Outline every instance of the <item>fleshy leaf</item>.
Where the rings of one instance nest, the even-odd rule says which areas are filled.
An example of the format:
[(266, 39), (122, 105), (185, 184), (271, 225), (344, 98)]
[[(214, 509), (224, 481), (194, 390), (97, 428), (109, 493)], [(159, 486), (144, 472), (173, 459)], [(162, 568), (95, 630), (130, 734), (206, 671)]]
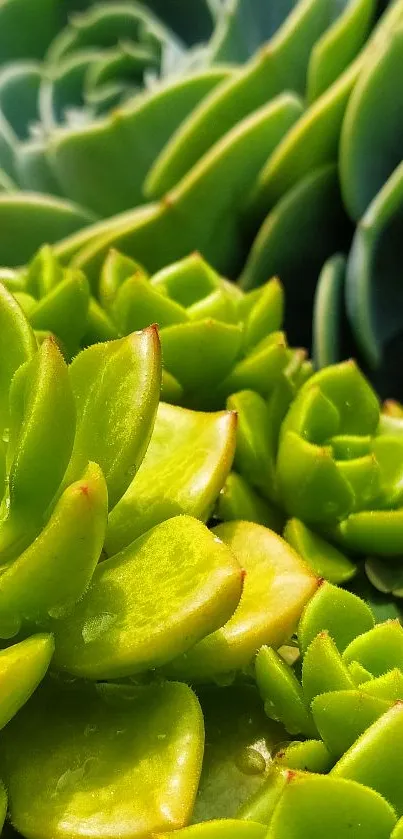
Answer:
[(215, 676), (247, 666), (263, 643), (277, 648), (292, 635), (303, 607), (315, 591), (318, 583), (317, 579), (292, 549), (278, 536), (268, 529), (256, 524), (247, 522), (230, 522), (217, 526), (213, 532), (229, 546), (237, 558), (245, 574), (242, 597), (233, 617), (219, 630), (199, 643), (184, 656), (171, 663), (168, 671), (185, 678), (209, 681)]
[(160, 358), (158, 334), (153, 327), (116, 341), (95, 345), (85, 350), (75, 358), (69, 369), (70, 376), (77, 409), (77, 431), (71, 460), (64, 483), (69, 483), (80, 475), (90, 459), (100, 464), (107, 483), (110, 509), (114, 507), (126, 490), (138, 468), (146, 450), (151, 434), (158, 402), (160, 385)]
[(307, 605), (301, 618), (298, 628), (298, 639), (303, 654), (307, 650), (310, 644), (320, 632), (327, 631), (335, 643), (339, 651), (343, 652), (350, 642), (358, 636), (374, 628), (374, 618), (370, 608), (365, 602), (352, 593), (339, 588), (329, 583), (324, 582)]
[(108, 679), (137, 673), (156, 667), (185, 652), (202, 638), (225, 623), (237, 607), (241, 594), (242, 576), (240, 567), (228, 548), (201, 523), (187, 516), (178, 516), (160, 524), (140, 537), (121, 552), (99, 564), (94, 573), (90, 587), (71, 615), (64, 620), (52, 623), (56, 640), (55, 663), (70, 673), (93, 679)]
[(110, 515), (106, 543), (106, 549), (109, 554), (117, 552), (151, 527), (172, 516), (185, 513), (206, 521), (231, 466), (235, 447), (236, 417), (233, 412), (203, 413), (159, 403), (153, 434), (142, 465), (126, 492)]
[(325, 835), (332, 839), (346, 839), (353, 835), (357, 839), (387, 839), (396, 822), (395, 812), (380, 795), (368, 788), (356, 783), (335, 777), (298, 773), (291, 770), (289, 774), (288, 783), (273, 816), (266, 839), (314, 839), (321, 839)]
[(104, 478), (98, 466), (91, 462), (81, 479), (67, 488), (59, 500), (46, 526), (29, 547), (16, 559), (5, 567), (0, 577), (0, 637), (8, 637), (18, 631), (19, 623), (30, 622), (47, 624), (50, 616), (62, 616), (82, 597), (90, 582), (101, 553), (105, 535), (107, 519), (107, 493)]
[[(48, 686), (40, 691), (19, 715), (15, 725), (7, 727), (1, 757), (1, 770), (9, 791), (10, 814), (13, 825), (24, 834), (40, 835), (45, 839), (79, 839), (85, 832), (109, 839), (117, 826), (127, 839), (182, 827), (190, 817), (200, 773), (203, 750), (203, 721), (199, 705), (191, 690), (183, 684), (166, 684), (143, 687), (108, 685), (91, 688), (83, 686), (64, 691)], [(38, 790), (38, 776), (42, 780)]]

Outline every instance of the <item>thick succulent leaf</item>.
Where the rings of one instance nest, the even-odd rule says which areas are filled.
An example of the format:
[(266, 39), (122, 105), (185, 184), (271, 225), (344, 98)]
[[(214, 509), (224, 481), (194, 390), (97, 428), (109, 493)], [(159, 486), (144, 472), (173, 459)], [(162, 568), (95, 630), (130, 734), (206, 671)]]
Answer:
[(280, 330), (284, 319), (285, 298), (283, 286), (276, 276), (265, 284), (261, 289), (254, 293), (240, 299), (239, 304), (239, 311), (245, 315), (244, 338), (243, 343), (246, 352), (255, 347), (270, 334)]
[(286, 431), (281, 441), (277, 463), (277, 478), (280, 497), (289, 515), (295, 516), (313, 525), (320, 523), (330, 523), (348, 514), (353, 508), (354, 496), (350, 485), (338, 470), (333, 459), (329, 447), (322, 447), (311, 444), (292, 431)]
[(352, 92), (363, 68), (368, 60), (376, 61), (378, 45), (382, 45), (383, 39), (403, 18), (403, 4), (400, 0), (391, 4), (379, 21), (367, 43), (357, 58), (330, 87), (305, 112), (279, 145), (260, 174), (251, 205), (254, 211), (262, 216), (270, 210), (284, 194), (308, 174), (324, 164), (337, 161), (340, 134), (347, 105)]
[(346, 278), (346, 308), (353, 332), (359, 348), (371, 367), (378, 367), (381, 361), (384, 347), (402, 328), (401, 312), (400, 259), (400, 245), (403, 227), (403, 164), (399, 164), (370, 205), (357, 227), (348, 260)]
[(259, 496), (245, 480), (235, 472), (230, 472), (218, 498), (214, 517), (222, 521), (232, 521), (236, 520), (251, 521), (265, 526), (281, 534), (283, 527), (283, 517), (281, 511), (265, 499)]
[(353, 689), (355, 686), (346, 664), (345, 665), (334, 642), (326, 631), (322, 631), (316, 636), (307, 649), (304, 657), (302, 669), (302, 684), (305, 701), (310, 704), (315, 697), (326, 692)]
[(377, 625), (371, 630), (355, 638), (344, 651), (343, 658), (347, 665), (356, 660), (375, 676), (379, 676), (394, 668), (403, 669), (403, 628), (398, 620), (388, 620), (383, 623)]
[[(400, 817), (403, 811), (403, 798), (400, 781), (402, 760), (403, 722), (403, 702), (398, 702), (369, 727), (336, 764), (331, 775), (354, 780), (379, 792), (395, 809)], [(373, 759), (374, 754), (382, 755), (382, 759), (378, 761)]]
[[(184, 308), (166, 296), (153, 289), (147, 278), (138, 273), (125, 280), (117, 292), (111, 311), (111, 315), (121, 334), (127, 334), (133, 331), (145, 328), (153, 323), (157, 323), (160, 329), (179, 323), (187, 322), (188, 317)], [(186, 343), (186, 331), (183, 338)]]
[(290, 359), (290, 351), (287, 346), (284, 332), (275, 332), (270, 334), (256, 345), (246, 358), (239, 360), (232, 370), (222, 382), (218, 390), (219, 394), (224, 398), (238, 390), (251, 389), (265, 397), (269, 395), (281, 378), (282, 373)]
[(203, 721), (198, 701), (187, 686), (173, 683), (145, 687), (132, 687), (116, 685), (62, 690), (48, 686), (39, 692), (20, 714), (14, 724), (6, 729), (1, 758), (2, 774), (9, 790), (10, 814), (13, 825), (24, 835), (39, 835), (46, 839), (78, 839), (84, 835), (110, 838), (117, 826), (127, 839), (139, 839), (154, 832), (170, 830), (184, 826), (190, 817), (200, 773), (203, 750)]
[(110, 314), (113, 306), (114, 301), (121, 287), (128, 278), (135, 276), (147, 278), (147, 276), (143, 268), (135, 261), (121, 253), (111, 248), (108, 253), (103, 263), (99, 278), (97, 278), (97, 284), (94, 290), (99, 297), (100, 302), (103, 308)]
[(256, 682), (263, 700), (266, 713), (272, 719), (281, 721), (289, 734), (302, 734), (306, 737), (317, 737), (317, 732), (301, 686), (293, 671), (275, 650), (263, 645), (256, 658), (255, 665)]
[(206, 741), (202, 772), (192, 820), (198, 822), (208, 819), (229, 818), (235, 817), (239, 808), (254, 794), (261, 790), (272, 768), (272, 756), (277, 743), (284, 740), (285, 733), (282, 727), (270, 721), (264, 713), (260, 698), (254, 686), (238, 684), (226, 687), (220, 684), (199, 689), (198, 694), (204, 717), (206, 732)]
[(391, 594), (395, 597), (403, 597), (403, 571), (402, 566), (394, 561), (387, 563), (384, 558), (379, 559), (375, 556), (365, 561), (365, 571), (372, 585), (384, 594)]
[(339, 759), (368, 728), (392, 706), (392, 701), (368, 695), (364, 690), (350, 690), (333, 691), (316, 696), (312, 703), (312, 713), (318, 730), (329, 751), (335, 759)]
[(322, 740), (306, 740), (302, 742), (298, 741), (292, 742), (287, 746), (276, 753), (276, 764), (291, 769), (322, 774), (326, 774), (332, 767), (332, 758)]
[[(57, 491), (69, 461), (75, 433), (75, 407), (67, 367), (53, 339), (45, 339), (35, 356), (19, 368), (13, 380), (10, 392), (10, 425), (7, 458), (9, 465), (8, 498), (7, 512), (0, 526), (0, 542), (3, 558), (7, 559), (25, 547), (41, 526), (47, 509)], [(55, 415), (63, 419), (55, 424)]]
[(203, 401), (204, 393), (208, 394), (222, 382), (233, 365), (240, 351), (242, 336), (241, 328), (237, 325), (221, 323), (215, 320), (211, 319), (179, 324), (166, 327), (161, 331), (161, 344), (164, 363), (168, 369), (182, 385), (193, 397), (192, 402)]
[(403, 835), (403, 818), (398, 821), (398, 822), (396, 826), (391, 835), (391, 839), (402, 839)]
[(219, 628), (233, 613), (241, 597), (242, 573), (236, 559), (222, 542), (195, 519), (185, 516), (178, 516), (156, 526), (115, 556), (101, 563), (96, 569), (88, 592), (66, 619), (53, 624), (56, 641), (55, 661), (58, 666), (72, 673), (89, 678), (114, 678), (154, 668), (185, 652), (204, 636)]
[[(197, 250), (218, 270), (225, 274), (235, 273), (243, 258), (242, 244), (239, 240), (238, 225), (247, 190), (270, 153), (300, 112), (301, 106), (295, 95), (286, 93), (256, 111), (235, 126), (202, 158), (198, 164), (159, 205), (139, 208), (115, 218), (112, 227), (87, 245), (74, 259), (74, 264), (93, 275), (111, 246), (119, 249), (139, 260), (151, 273)], [(220, 229), (221, 235), (217, 238), (216, 229)]]
[[(118, 109), (101, 121), (62, 133), (55, 133), (50, 139), (48, 152), (55, 174), (68, 195), (74, 200), (102, 216), (107, 216), (133, 207), (142, 202), (142, 185), (150, 166), (181, 122), (211, 90), (230, 76), (230, 72), (225, 68), (213, 69), (175, 81)], [(128, 165), (127, 153), (128, 147), (135, 165)]]
[(0, 651), (0, 674), (1, 690), (0, 713), (0, 728), (4, 727), (28, 700), (43, 678), (49, 666), (54, 650), (54, 644), (52, 636), (47, 634), (37, 634), (19, 643)]
[(105, 548), (109, 554), (117, 552), (150, 528), (167, 519), (182, 512), (206, 521), (231, 467), (235, 449), (236, 417), (234, 412), (202, 413), (160, 403), (151, 440), (142, 465), (128, 489), (110, 515)]
[(284, 0), (274, 5), (263, 6), (259, 0), (231, 0), (222, 5), (218, 13), (215, 31), (209, 45), (210, 60), (214, 62), (228, 61), (242, 63), (252, 55), (262, 43), (272, 37), (283, 23), (299, 0)]
[(185, 678), (208, 681), (220, 674), (246, 667), (262, 644), (272, 645), (276, 648), (289, 639), (293, 632), (304, 605), (315, 591), (318, 581), (295, 553), (279, 536), (257, 524), (246, 522), (228, 522), (215, 527), (213, 532), (229, 546), (237, 558), (244, 572), (244, 584), (241, 600), (232, 618), (219, 630), (199, 643), (184, 656), (171, 664), (168, 671)]
[(94, 219), (91, 213), (66, 200), (30, 193), (18, 192), (10, 195), (0, 194), (0, 225), (1, 229), (0, 244), (0, 260), (3, 265), (18, 266), (27, 262), (44, 242), (52, 243), (90, 224)]
[(356, 56), (364, 44), (370, 31), (376, 9), (376, 0), (348, 0), (341, 4), (340, 14), (333, 23), (317, 42), (314, 46), (310, 57), (307, 82), (307, 95), (308, 101), (313, 101), (325, 91), (343, 72)]
[(276, 809), (266, 839), (304, 839), (308, 836), (312, 839), (320, 839), (325, 835), (332, 839), (346, 839), (354, 834), (355, 839), (387, 839), (396, 822), (396, 816), (391, 806), (376, 792), (359, 784), (339, 778), (317, 775), (312, 775), (290, 771), (287, 785)]
[(148, 196), (159, 197), (169, 190), (189, 171), (217, 140), (248, 114), (285, 90), (293, 90), (304, 94), (307, 68), (311, 49), (329, 23), (329, 3), (325, 0), (301, 0), (271, 41), (269, 47), (264, 46), (245, 68), (215, 91), (192, 113), (167, 145), (151, 171), (146, 187)]
[[(331, 583), (339, 585), (351, 579), (357, 572), (356, 566), (353, 562), (330, 543), (311, 530), (301, 521), (295, 518), (288, 520), (283, 535), (286, 540), (313, 570), (315, 574)], [(322, 626), (321, 629), (329, 627)]]
[(58, 618), (69, 612), (87, 589), (100, 556), (105, 536), (107, 520), (107, 493), (104, 479), (98, 465), (91, 463), (82, 478), (64, 491), (44, 529), (29, 547), (12, 562), (5, 567), (0, 578), (0, 637), (9, 637), (17, 633), (21, 624), (32, 622), (46, 626), (50, 617)]
[(275, 453), (272, 448), (269, 435), (270, 421), (268, 408), (264, 399), (257, 393), (251, 390), (244, 390), (231, 396), (227, 401), (227, 406), (236, 412), (238, 417), (237, 432), (237, 440), (235, 456), (235, 467), (247, 481), (255, 489), (265, 497), (275, 498)]
[(262, 839), (266, 836), (267, 830), (265, 826), (257, 823), (231, 819), (223, 819), (221, 820), (209, 821), (199, 824), (192, 825), (177, 832), (178, 839)]
[(336, 254), (328, 259), (321, 270), (315, 292), (313, 311), (313, 340), (312, 355), (317, 368), (328, 366), (341, 360), (343, 350), (341, 345), (342, 331), (344, 315), (344, 290), (346, 266), (346, 258), (340, 254)]
[(362, 690), (369, 695), (393, 701), (398, 701), (402, 699), (403, 695), (403, 673), (398, 668), (394, 668), (378, 678), (369, 678), (361, 684)]
[(374, 618), (370, 608), (365, 602), (353, 594), (325, 581), (318, 589), (314, 596), (305, 608), (298, 627), (298, 639), (302, 652), (305, 653), (309, 645), (320, 632), (327, 631), (335, 643), (339, 651), (343, 652), (353, 639), (357, 636), (368, 631), (374, 627)]
[(246, 803), (239, 811), (239, 817), (248, 821), (255, 821), (266, 825), (270, 824), (274, 811), (283, 792), (288, 782), (289, 770), (284, 768), (277, 763), (273, 763), (271, 771), (265, 783)]
[(403, 533), (402, 529), (403, 519), (403, 509), (397, 510), (374, 510), (357, 512), (350, 515), (339, 525), (339, 531), (342, 543), (354, 551), (362, 553), (375, 553), (381, 556), (400, 556), (403, 552)]
[(344, 201), (353, 219), (357, 221), (363, 216), (369, 205), (401, 160), (399, 147), (403, 139), (403, 121), (399, 110), (395, 105), (394, 92), (396, 81), (403, 71), (402, 55), (403, 51), (403, 29), (398, 27), (388, 33), (377, 53), (376, 61), (369, 61), (361, 74), (348, 105), (342, 129), (340, 151), (340, 173)]
[[(284, 286), (288, 304), (285, 322), (294, 342), (301, 346), (310, 346), (311, 340), (310, 321), (317, 279), (324, 261), (334, 252), (346, 246), (349, 232), (340, 194), (336, 166), (327, 165), (312, 171), (286, 194), (265, 220), (254, 242), (240, 279), (243, 288), (251, 288), (264, 282), (268, 276), (278, 274)], [(301, 278), (301, 265), (303, 265), (303, 278)], [(288, 247), (291, 240), (294, 247)]]
[[(156, 329), (152, 327), (116, 341), (89, 347), (75, 358), (69, 370), (77, 411), (77, 429), (72, 456), (64, 483), (71, 482), (81, 474), (90, 459), (100, 464), (108, 487), (109, 507), (113, 508), (125, 492), (142, 460), (150, 438), (158, 403), (160, 384), (160, 356), (158, 335)], [(109, 408), (105, 412), (106, 402)]]
[(34, 334), (20, 307), (16, 302), (13, 296), (6, 288), (4, 284), (0, 282), (0, 355), (1, 359), (0, 372), (0, 425), (2, 432), (9, 426), (9, 392), (11, 381), (18, 367), (33, 356), (37, 346)]
[(79, 344), (86, 330), (90, 296), (88, 282), (85, 276), (80, 272), (67, 270), (62, 281), (43, 298), (37, 304), (29, 313), (29, 319), (32, 326), (35, 330), (47, 329), (53, 332), (59, 338), (69, 357), (75, 354), (79, 348)]

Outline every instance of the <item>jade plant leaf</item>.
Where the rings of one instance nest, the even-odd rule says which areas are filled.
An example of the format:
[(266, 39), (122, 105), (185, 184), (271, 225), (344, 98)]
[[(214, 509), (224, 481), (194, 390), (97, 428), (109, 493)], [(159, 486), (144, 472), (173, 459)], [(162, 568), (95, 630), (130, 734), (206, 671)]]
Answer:
[[(182, 827), (189, 820), (198, 783), (203, 753), (203, 720), (197, 699), (189, 688), (183, 684), (167, 683), (145, 687), (115, 685), (69, 689), (46, 685), (21, 712), (12, 728), (8, 726), (3, 742), (1, 767), (9, 792), (10, 818), (17, 830), (26, 835), (40, 835), (47, 839), (77, 839), (83, 835), (110, 838), (118, 825), (123, 836), (131, 839)], [(42, 782), (38, 792), (38, 772)]]
[(326, 631), (322, 630), (314, 639), (307, 649), (303, 660), (302, 673), (302, 685), (306, 702), (310, 704), (315, 697), (326, 692), (353, 689), (355, 686), (347, 666), (343, 661), (334, 642)]
[(309, 645), (321, 631), (326, 630), (335, 642), (339, 651), (343, 652), (348, 645), (355, 637), (371, 630), (374, 626), (374, 618), (370, 608), (365, 602), (352, 593), (339, 588), (329, 583), (324, 582), (304, 609), (298, 628), (298, 640), (302, 651), (306, 652)]
[(237, 558), (244, 573), (244, 587), (239, 605), (231, 619), (215, 633), (205, 639), (170, 665), (169, 672), (190, 680), (209, 681), (220, 674), (246, 667), (263, 643), (278, 647), (291, 637), (294, 631), (303, 607), (316, 590), (319, 581), (293, 550), (278, 536), (266, 528), (250, 522), (228, 522), (215, 527), (213, 533), (229, 546)]
[(43, 678), (49, 666), (54, 650), (54, 643), (51, 635), (36, 634), (19, 643), (0, 651), (0, 678), (2, 689), (2, 693), (0, 705), (0, 728), (4, 727), (28, 700)]
[(307, 737), (314, 737), (318, 735), (310, 712), (308, 704), (305, 700), (303, 688), (292, 670), (276, 651), (264, 645), (259, 651), (255, 663), (255, 669), (256, 679), (259, 691), (265, 704), (265, 710), (268, 716), (275, 720), (281, 719), (286, 729), (289, 734), (298, 734), (302, 733)]
[(396, 822), (396, 816), (391, 806), (376, 792), (359, 784), (340, 778), (295, 772), (290, 770), (288, 781), (271, 821), (267, 839), (304, 839), (308, 836), (312, 839), (320, 839), (324, 834), (335, 839), (346, 839), (352, 835), (358, 839), (387, 839)]
[(312, 714), (321, 737), (335, 760), (341, 757), (369, 727), (391, 707), (393, 702), (366, 694), (364, 690), (356, 690), (348, 689), (328, 692), (315, 697), (312, 703)]
[(375, 676), (379, 676), (396, 667), (403, 670), (403, 628), (396, 618), (377, 625), (369, 631), (356, 637), (348, 646), (343, 653), (343, 659), (348, 664), (356, 660)]
[(71, 673), (94, 679), (119, 677), (133, 674), (162, 665), (186, 651), (202, 638), (222, 626), (234, 612), (241, 596), (242, 572), (237, 560), (223, 542), (198, 521), (187, 516), (176, 516), (148, 531), (119, 553), (99, 564), (94, 573), (90, 587), (69, 617), (51, 624), (56, 640), (55, 663)]
[(306, 740), (302, 742), (298, 741), (292, 742), (284, 748), (276, 752), (275, 758), (276, 764), (291, 769), (322, 774), (326, 774), (332, 768), (332, 759), (330, 754), (322, 740)]
[(257, 494), (240, 475), (235, 472), (230, 472), (218, 498), (214, 516), (221, 521), (245, 520), (254, 522), (265, 526), (276, 532), (281, 533), (283, 526), (283, 518), (281, 512), (268, 501)]
[(310, 530), (304, 523), (297, 519), (288, 519), (283, 535), (286, 540), (315, 572), (319, 576), (331, 583), (339, 585), (348, 581), (356, 574), (356, 567), (351, 560), (318, 534)]
[[(357, 781), (379, 792), (395, 809), (398, 815), (402, 816), (403, 806), (403, 798), (399, 781), (401, 769), (401, 747), (403, 732), (403, 702), (398, 702), (371, 725), (343, 756), (333, 768), (332, 775)], [(374, 753), (382, 754), (382, 766), (373, 757)]]
[[(75, 432), (75, 408), (67, 367), (53, 339), (46, 339), (33, 358), (20, 367), (14, 377), (10, 391), (10, 425), (7, 458), (9, 466), (8, 502), (5, 515), (0, 527), (0, 544), (4, 559), (17, 554), (38, 531), (43, 523), (46, 511), (58, 488), (69, 460)], [(55, 415), (63, 416), (63, 422), (55, 423)]]
[[(77, 409), (77, 429), (72, 456), (65, 479), (65, 484), (77, 478), (90, 459), (97, 462), (103, 470), (108, 488), (109, 507), (113, 508), (130, 483), (141, 462), (149, 441), (158, 404), (160, 380), (160, 352), (158, 334), (154, 327), (119, 340), (87, 348), (75, 358), (69, 369), (70, 376)], [(105, 402), (109, 408), (105, 412)]]
[(31, 545), (12, 562), (4, 567), (0, 579), (0, 637), (9, 637), (17, 632), (21, 623), (32, 622), (46, 625), (51, 617), (59, 617), (68, 612), (86, 591), (100, 556), (105, 536), (107, 519), (107, 491), (103, 476), (97, 464), (90, 463), (82, 478), (68, 487), (61, 496), (47, 524)]
[(173, 516), (184, 513), (206, 520), (213, 508), (216, 499), (231, 467), (235, 447), (236, 417), (234, 412), (202, 413), (160, 403), (157, 412), (155, 424), (148, 449), (137, 474), (124, 495), (110, 514), (105, 548), (109, 554), (117, 552), (151, 527)]
[(1, 357), (0, 372), (0, 423), (2, 432), (9, 425), (9, 404), (8, 400), (11, 381), (18, 367), (33, 356), (37, 348), (34, 334), (20, 308), (13, 296), (1, 282), (0, 285), (0, 353)]
[(273, 753), (279, 742), (283, 742), (286, 736), (283, 728), (267, 718), (264, 713), (261, 701), (254, 685), (237, 683), (231, 686), (222, 685), (199, 687), (198, 694), (205, 720), (206, 738), (202, 772), (192, 820), (196, 822), (212, 819), (233, 818), (250, 797), (262, 789), (266, 779), (271, 771)]
[(233, 819), (221, 819), (213, 821), (208, 821), (201, 824), (192, 825), (177, 832), (178, 839), (264, 839), (267, 832), (266, 827), (257, 823), (249, 822)]

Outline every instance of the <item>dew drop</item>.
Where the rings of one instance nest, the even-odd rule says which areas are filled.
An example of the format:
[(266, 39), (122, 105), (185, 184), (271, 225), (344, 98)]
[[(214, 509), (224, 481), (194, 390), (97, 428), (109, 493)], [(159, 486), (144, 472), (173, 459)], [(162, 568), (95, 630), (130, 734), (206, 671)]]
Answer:
[(235, 762), (238, 768), (243, 774), (250, 775), (259, 775), (266, 771), (266, 762), (264, 757), (255, 749), (251, 747), (247, 747), (242, 750), (236, 758)]

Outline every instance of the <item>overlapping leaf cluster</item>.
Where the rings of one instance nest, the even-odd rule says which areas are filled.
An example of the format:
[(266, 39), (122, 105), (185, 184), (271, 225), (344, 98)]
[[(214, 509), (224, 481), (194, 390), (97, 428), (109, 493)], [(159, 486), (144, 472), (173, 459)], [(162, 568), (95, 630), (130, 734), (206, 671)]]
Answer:
[[(291, 0), (266, 9), (261, 3), (228, 2), (197, 5), (192, 39), (183, 7), (154, 2), (150, 11), (133, 3), (92, 5), (57, 35), (48, 53), (48, 69), (5, 65), (3, 90), (4, 166), (27, 189), (45, 193), (16, 192), (6, 175), (0, 205), (1, 232), (0, 261), (11, 266), (28, 261), (41, 243), (62, 240), (59, 254), (94, 277), (111, 245), (137, 260), (152, 274), (197, 249), (224, 276), (239, 277), (244, 288), (255, 287), (277, 273), (288, 290), (287, 328), (293, 342), (310, 347), (312, 337), (316, 362), (321, 365), (344, 357), (352, 338), (346, 331), (345, 306), (357, 348), (382, 394), (399, 393), (399, 374), (390, 362), (401, 336), (399, 246), (401, 231), (400, 120), (395, 89), (400, 73), (401, 0), (378, 5), (375, 0)], [(37, 57), (39, 48), (19, 44), (14, 25), (15, 50), (3, 59)], [(6, 121), (19, 120), (23, 98), (27, 103), (20, 139), (9, 138)], [(184, 60), (172, 44), (179, 39), (197, 44)], [(135, 93), (132, 88), (150, 78), (150, 64), (159, 78), (146, 92)], [(56, 20), (60, 5), (47, 0), (46, 21)], [(178, 75), (161, 79), (169, 54)], [(28, 123), (42, 124), (34, 139), (26, 139)], [(41, 53), (61, 24), (52, 23)], [(136, 22), (128, 43), (120, 29), (131, 30), (128, 19)], [(16, 0), (8, 0), (7, 10), (18, 6)], [(110, 32), (105, 42), (103, 26)]]
[[(403, 804), (392, 780), (400, 767), (373, 773), (374, 753), (401, 734), (403, 633), (397, 621), (375, 625), (370, 607), (331, 583), (350, 584), (368, 553), (366, 573), (379, 589), (397, 592), (401, 543), (401, 410), (391, 403), (384, 414), (372, 389), (353, 361), (314, 373), (304, 351), (290, 349), (281, 330), (284, 291), (276, 279), (247, 294), (227, 283), (196, 253), (149, 277), (140, 265), (112, 250), (92, 286), (80, 270), (63, 266), (46, 246), (23, 271), (4, 270), (2, 292), (2, 412), (5, 488), (1, 526), (0, 631), (6, 686), (3, 699), (0, 774), (7, 788), (9, 818), (21, 836), (79, 836), (89, 827), (105, 838), (120, 823), (130, 837), (182, 828), (185, 835), (301, 837), (327, 826), (340, 838), (353, 826), (357, 836), (398, 837)], [(237, 349), (225, 368), (214, 369), (233, 334)], [(160, 322), (165, 402), (158, 403), (161, 378), (160, 342), (154, 321)], [(306, 739), (275, 749), (275, 744), (295, 735)], [(263, 716), (256, 683), (270, 718)], [(38, 796), (37, 772), (44, 782)]]

